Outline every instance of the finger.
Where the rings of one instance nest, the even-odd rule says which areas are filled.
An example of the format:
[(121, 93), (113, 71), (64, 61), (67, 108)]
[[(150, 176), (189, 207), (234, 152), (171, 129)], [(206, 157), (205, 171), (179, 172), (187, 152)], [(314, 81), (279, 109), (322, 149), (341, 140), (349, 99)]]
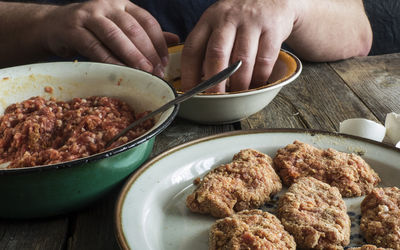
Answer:
[(151, 72), (153, 71), (153, 66), (151, 62), (147, 59), (121, 30), (116, 24), (109, 19), (103, 16), (91, 18), (85, 23), (85, 28), (93, 32), (96, 37), (117, 57), (121, 59), (126, 65), (144, 70), (144, 71)]
[(106, 48), (103, 45), (89, 30), (82, 28), (75, 33), (72, 33), (70, 41), (71, 46), (81, 55), (94, 61), (108, 63), (112, 64), (125, 65), (119, 60)]
[(266, 84), (268, 79), (270, 76), (274, 65), (278, 57), (282, 41), (279, 40), (278, 36), (272, 33), (263, 32), (260, 37), (258, 50), (255, 62), (251, 86), (251, 88), (255, 88), (260, 87)]
[(234, 62), (241, 60), (242, 64), (236, 73), (231, 76), (230, 81), (230, 91), (236, 91), (245, 90), (249, 89), (252, 77), (255, 59), (256, 58), (259, 39), (260, 34), (260, 30), (254, 26), (240, 26), (237, 32), (234, 49), (233, 47), (231, 60)]
[(181, 87), (183, 91), (189, 90), (198, 84), (201, 80), (203, 70), (202, 69), (203, 58), (205, 53), (207, 41), (210, 33), (210, 29), (208, 25), (203, 25), (199, 22), (186, 39), (184, 47), (182, 52), (181, 65)]
[(145, 30), (153, 45), (158, 54), (159, 58), (161, 58), (162, 65), (165, 67), (168, 63), (168, 51), (167, 44), (164, 37), (161, 27), (157, 21), (150, 13), (143, 9), (134, 5), (128, 5), (125, 10), (136, 19), (141, 26)]
[[(207, 79), (221, 71), (229, 65), (232, 49), (234, 45), (235, 38), (236, 32), (236, 26), (232, 24), (225, 24), (225, 27), (215, 29), (212, 33), (210, 37), (207, 45), (207, 49), (203, 69), (204, 67), (205, 78)], [(205, 91), (207, 92), (219, 92), (224, 93), (226, 90), (226, 81), (224, 81)]]
[[(162, 60), (159, 55), (152, 41), (147, 32), (136, 19), (126, 12), (118, 12), (118, 13), (107, 17), (117, 25), (128, 38), (131, 42), (140, 52), (144, 56), (148, 59), (153, 66), (153, 73), (163, 78), (163, 69)], [(166, 43), (163, 37), (164, 42), (164, 46), (166, 47)], [(160, 34), (162, 32), (160, 28)]]
[(180, 39), (179, 36), (173, 33), (167, 32), (163, 32), (164, 36), (165, 41), (166, 39), (167, 46), (170, 46), (175, 45), (179, 43), (180, 43)]

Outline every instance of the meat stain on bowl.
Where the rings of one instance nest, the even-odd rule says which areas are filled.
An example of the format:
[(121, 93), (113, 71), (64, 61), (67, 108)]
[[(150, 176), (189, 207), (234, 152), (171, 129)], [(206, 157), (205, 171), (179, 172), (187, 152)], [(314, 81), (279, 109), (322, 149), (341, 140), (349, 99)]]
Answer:
[(119, 78), (117, 82), (117, 86), (120, 86), (123, 80), (122, 78)]
[(50, 86), (45, 86), (44, 91), (47, 93), (52, 94), (53, 92), (53, 88)]

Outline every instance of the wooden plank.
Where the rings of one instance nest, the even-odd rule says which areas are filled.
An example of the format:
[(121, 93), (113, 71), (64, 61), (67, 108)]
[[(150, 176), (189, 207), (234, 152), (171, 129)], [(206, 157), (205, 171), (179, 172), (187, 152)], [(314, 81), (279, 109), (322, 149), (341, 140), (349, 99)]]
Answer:
[[(119, 188), (108, 197), (96, 204), (77, 214), (72, 227), (72, 234), (68, 242), (68, 249), (93, 249), (100, 250), (119, 249), (114, 234), (114, 207), (120, 188)], [(202, 137), (222, 132), (230, 131), (234, 129), (234, 125), (212, 126), (195, 124), (185, 120), (177, 118), (167, 129), (157, 136), (154, 148), (151, 157), (152, 157), (174, 146)]]
[(261, 111), (251, 116), (246, 119), (241, 121), (241, 125), (242, 129), (251, 129), (274, 128), (305, 128), (306, 126), (299, 115), (298, 111), (283, 95), (279, 93), (270, 104)]
[(373, 113), (383, 123), (387, 113), (393, 112), (400, 113), (400, 53), (376, 56), (360, 57), (329, 64), (348, 85)]
[(119, 186), (108, 195), (92, 205), (81, 211), (75, 215), (71, 216), (71, 234), (68, 239), (68, 244), (67, 249), (119, 249), (117, 242), (114, 235), (114, 208), (121, 186)]
[[(303, 127), (322, 130), (333, 131), (337, 131), (339, 127), (340, 122), (346, 119), (358, 117), (362, 117), (373, 120), (377, 120), (371, 112), (357, 96), (352, 91), (329, 65), (325, 63), (316, 64), (312, 63), (304, 63), (303, 72), (297, 80), (283, 88), (280, 93), (278, 99), (275, 99), (271, 106), (269, 105), (257, 115), (265, 119), (269, 119), (270, 123), (256, 119), (249, 119), (245, 122), (252, 125), (246, 125), (244, 121), (241, 123), (243, 127), (261, 127), (265, 125), (269, 127)], [(272, 122), (275, 119), (276, 123)]]
[(0, 220), (0, 249), (9, 250), (32, 249), (64, 249), (66, 242), (66, 237), (68, 229), (68, 219), (65, 215), (60, 217), (52, 218), (29, 220), (14, 220), (4, 219)]
[(220, 125), (216, 126), (212, 125), (206, 125), (196, 124), (178, 117), (174, 121), (164, 132), (157, 136), (155, 145), (152, 157), (160, 153), (177, 145), (183, 144), (183, 143), (203, 137), (219, 133), (235, 130), (234, 124)]

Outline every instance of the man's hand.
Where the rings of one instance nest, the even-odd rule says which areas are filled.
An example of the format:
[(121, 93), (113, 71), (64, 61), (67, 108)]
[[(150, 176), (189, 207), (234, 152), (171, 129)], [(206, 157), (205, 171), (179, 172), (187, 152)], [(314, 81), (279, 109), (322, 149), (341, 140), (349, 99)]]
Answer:
[(53, 54), (63, 57), (80, 55), (94, 61), (124, 65), (141, 69), (162, 76), (164, 68), (168, 61), (167, 44), (179, 43), (179, 37), (171, 33), (163, 32), (158, 22), (145, 10), (133, 4), (127, 0), (93, 0), (82, 3), (78, 3), (62, 6), (26, 3), (16, 3), (0, 2), (0, 15), (2, 19), (0, 26), (0, 67), (10, 66), (44, 60)]
[[(183, 90), (187, 90), (199, 83), (203, 73), (206, 79), (220, 71), (236, 60), (242, 60), (243, 64), (239, 69), (229, 80), (230, 91), (246, 90), (250, 87), (258, 87), (267, 81), (278, 55), (282, 43), (291, 33), (296, 18), (296, 14), (289, 1), (261, 0), (220, 0), (209, 8), (202, 16), (198, 23), (186, 40), (183, 53), (182, 76)], [(207, 91), (211, 92), (225, 92), (225, 82)]]
[[(182, 58), (182, 90), (187, 90), (199, 83), (202, 76), (206, 79), (239, 59), (243, 61), (242, 67), (229, 79), (229, 91), (245, 90), (265, 84), (269, 78), (283, 42), (287, 43), (301, 59), (313, 61), (331, 61), (345, 59), (350, 57), (367, 55), (370, 49), (372, 41), (372, 34), (370, 25), (364, 10), (362, 0), (245, 0), (219, 0), (205, 11), (185, 42)], [(228, 91), (224, 82), (209, 90), (207, 92), (223, 92)]]
[(103, 0), (93, 0), (88, 2), (57, 7), (53, 7), (49, 13), (44, 19), (44, 28), (47, 32), (44, 41), (48, 49), (55, 54), (63, 57), (72, 55), (77, 53), (94, 61), (125, 65), (151, 72), (159, 76), (163, 76), (163, 69), (168, 62), (168, 53), (166, 39), (178, 42), (178, 37), (171, 34), (163, 34), (160, 26), (156, 20), (145, 10), (133, 4), (127, 0), (115, 0), (111, 1)]

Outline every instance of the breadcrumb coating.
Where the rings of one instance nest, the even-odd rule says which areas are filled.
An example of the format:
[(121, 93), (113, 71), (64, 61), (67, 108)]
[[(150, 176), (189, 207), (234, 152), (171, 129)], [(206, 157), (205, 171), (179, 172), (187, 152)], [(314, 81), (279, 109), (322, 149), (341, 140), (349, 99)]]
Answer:
[(361, 210), (362, 216), (361, 218), (360, 229), (367, 242), (375, 245), (379, 247), (384, 247), (396, 249), (400, 249), (400, 190), (396, 187), (386, 187), (384, 188), (376, 188), (368, 195), (364, 199), (361, 204)]
[(251, 209), (258, 208), (266, 202), (270, 200), (270, 196), (280, 191), (282, 186), (279, 176), (275, 172), (272, 166), (272, 159), (267, 155), (252, 149), (245, 149), (234, 155), (233, 160), (231, 163), (221, 165), (207, 173), (201, 181), (197, 179), (194, 183), (198, 185), (194, 192), (187, 197), (186, 204), (191, 211), (204, 214), (210, 214), (215, 217), (220, 218), (232, 215), (233, 213), (247, 209)]
[(392, 248), (383, 248), (377, 247), (373, 245), (371, 245), (367, 244), (369, 245), (364, 245), (360, 247), (347, 248), (349, 249), (347, 250), (389, 250)]
[(293, 184), (284, 195), (279, 198), (278, 205), (277, 214), (285, 228), (294, 237), (298, 247), (306, 249), (341, 249), (350, 243), (350, 230), (351, 222), (347, 212), (346, 206), (338, 189), (320, 181), (312, 177), (302, 177)]
[(212, 225), (209, 236), (209, 250), (229, 250), (250, 249), (254, 250), (269, 249), (296, 249), (296, 244), (292, 236), (287, 232), (285, 230), (280, 221), (273, 214), (256, 209), (252, 210), (245, 210), (231, 216), (218, 220)]
[(315, 178), (338, 188), (343, 197), (352, 197), (361, 196), (369, 193), (380, 181), (378, 174), (358, 155), (341, 152), (331, 148), (327, 149), (319, 149), (308, 144), (296, 140), (293, 144), (289, 144), (284, 148), (279, 149), (274, 159), (274, 167), (285, 185), (289, 186), (299, 178), (306, 176), (311, 176)]

